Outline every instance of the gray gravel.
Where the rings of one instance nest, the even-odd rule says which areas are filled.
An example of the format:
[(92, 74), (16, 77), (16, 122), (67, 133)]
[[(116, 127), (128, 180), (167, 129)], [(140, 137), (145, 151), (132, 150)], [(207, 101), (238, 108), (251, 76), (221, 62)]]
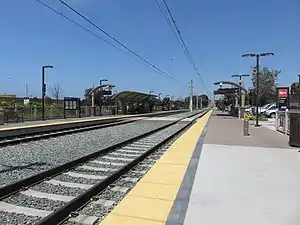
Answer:
[[(73, 134), (67, 135), (20, 144), (12, 146), (8, 146), (0, 148), (1, 152), (0, 165), (4, 167), (0, 172), (0, 185), (2, 185), (13, 182), (37, 173), (41, 171), (77, 158), (110, 146), (159, 127), (166, 124), (166, 122), (152, 123), (143, 123), (139, 122), (139, 123), (126, 124)], [(29, 165), (30, 169), (26, 169)]]
[(62, 174), (60, 175), (55, 177), (56, 181), (57, 180), (68, 182), (78, 183), (87, 184), (91, 185), (96, 184), (96, 183), (102, 181), (99, 179), (100, 180), (95, 180), (83, 178), (78, 178), (72, 177), (68, 175), (64, 174)]
[(21, 194), (17, 194), (2, 200), (4, 201), (4, 202), (12, 204), (21, 206), (34, 208), (43, 210), (52, 211), (59, 207), (63, 206), (66, 203), (61, 201), (56, 201), (50, 200), (46, 198), (37, 198)]
[(73, 188), (67, 187), (60, 185), (54, 185), (46, 183), (41, 183), (32, 187), (31, 188), (31, 189), (42, 192), (54, 194), (70, 196), (77, 196), (84, 192), (86, 190), (79, 188)]
[(28, 216), (21, 214), (10, 213), (2, 212), (0, 210), (0, 217), (1, 225), (26, 225), (33, 224), (40, 219), (40, 217), (36, 217)]
[(107, 207), (100, 205), (93, 203), (95, 202), (90, 202), (84, 209), (80, 211), (81, 214), (85, 214), (90, 216), (94, 216), (101, 217), (105, 215), (111, 211), (111, 207)]
[(119, 180), (114, 183), (116, 186), (125, 187), (129, 187), (129, 188), (133, 186), (134, 184), (135, 186), (135, 183), (128, 181), (126, 181), (122, 179)]
[(109, 188), (105, 189), (100, 195), (99, 193), (99, 197), (100, 199), (111, 200), (115, 201), (119, 201), (124, 197), (121, 197), (125, 194), (122, 192), (116, 191), (112, 191), (111, 188)]

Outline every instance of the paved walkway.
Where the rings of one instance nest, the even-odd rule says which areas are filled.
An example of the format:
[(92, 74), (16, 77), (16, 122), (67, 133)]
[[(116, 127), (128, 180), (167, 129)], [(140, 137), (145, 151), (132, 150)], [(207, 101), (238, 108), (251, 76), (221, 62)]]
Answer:
[[(288, 136), (283, 135), (264, 127), (257, 128), (252, 125), (250, 128), (250, 136), (243, 136), (243, 122), (238, 119), (227, 116), (219, 116), (213, 115), (209, 123), (193, 185), (184, 222), (184, 225), (259, 225), (300, 225), (300, 154), (296, 148), (292, 148), (288, 146)], [(196, 148), (202, 148), (199, 144)]]

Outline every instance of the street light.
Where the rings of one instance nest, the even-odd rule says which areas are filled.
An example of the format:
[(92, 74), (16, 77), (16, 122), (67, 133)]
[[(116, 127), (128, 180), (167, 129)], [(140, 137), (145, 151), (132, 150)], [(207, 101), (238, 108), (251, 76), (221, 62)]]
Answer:
[(242, 57), (256, 57), (256, 72), (255, 70), (256, 74), (256, 122), (255, 127), (259, 127), (258, 118), (258, 100), (259, 90), (258, 92), (259, 86), (259, 60), (261, 56), (272, 56), (275, 54), (273, 53), (261, 53), (257, 54), (252, 53), (248, 54), (243, 54)]
[(42, 66), (42, 120), (45, 120), (45, 97), (46, 91), (45, 76), (45, 69), (48, 68), (53, 68), (53, 66), (49, 65), (46, 65)]
[(100, 85), (102, 85), (102, 82), (107, 81), (109, 80), (105, 79), (101, 79), (100, 81)]
[(231, 76), (234, 77), (239, 77), (240, 86), (241, 85), (242, 85), (241, 81), (242, 83), (242, 77), (247, 77), (251, 75), (247, 74), (235, 74)]

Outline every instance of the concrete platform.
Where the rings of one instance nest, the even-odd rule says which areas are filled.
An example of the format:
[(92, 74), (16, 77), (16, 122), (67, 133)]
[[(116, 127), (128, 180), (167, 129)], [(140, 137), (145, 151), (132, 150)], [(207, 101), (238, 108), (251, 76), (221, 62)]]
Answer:
[(300, 154), (297, 149), (288, 146), (288, 137), (263, 127), (256, 128), (253, 126), (250, 127), (250, 136), (246, 137), (242, 135), (242, 121), (231, 117), (221, 116), (212, 116), (207, 129), (207, 133), (202, 147), (202, 151), (189, 200), (188, 207), (184, 221), (176, 224), (193, 225), (203, 224), (208, 225), (231, 225), (236, 224), (251, 225), (255, 224), (268, 225), (296, 225), (300, 224)]
[(120, 203), (100, 224), (105, 225), (209, 225), (300, 225), (300, 154), (297, 149), (288, 146), (288, 137), (264, 127), (255, 128), (251, 125), (250, 132), (251, 136), (242, 136), (242, 120), (226, 116), (206, 115), (175, 142), (171, 147)]

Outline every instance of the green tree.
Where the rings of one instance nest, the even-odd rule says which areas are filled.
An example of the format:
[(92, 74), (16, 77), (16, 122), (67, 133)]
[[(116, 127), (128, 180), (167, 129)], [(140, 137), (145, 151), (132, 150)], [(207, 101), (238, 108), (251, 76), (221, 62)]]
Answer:
[[(259, 75), (259, 81), (258, 94), (259, 104), (261, 105), (265, 104), (269, 102), (275, 101), (276, 97), (276, 86), (278, 75), (282, 72), (278, 70), (270, 70), (269, 68), (265, 67), (260, 70)], [(255, 94), (257, 90), (256, 83), (257, 78), (256, 74), (252, 74), (252, 80)]]
[(297, 82), (295, 82), (293, 83), (292, 84), (290, 89), (292, 90), (290, 90), (291, 94), (300, 94), (300, 84)]

